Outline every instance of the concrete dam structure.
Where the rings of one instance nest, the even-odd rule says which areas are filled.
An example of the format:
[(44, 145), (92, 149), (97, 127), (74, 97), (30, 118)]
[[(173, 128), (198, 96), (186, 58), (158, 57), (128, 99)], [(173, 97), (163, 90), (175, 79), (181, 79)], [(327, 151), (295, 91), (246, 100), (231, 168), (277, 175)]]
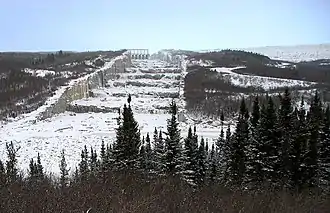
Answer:
[(128, 51), (130, 55), (131, 59), (137, 59), (146, 60), (150, 58), (149, 50), (147, 49), (128, 49)]
[(39, 119), (46, 119), (52, 117), (53, 115), (65, 112), (67, 107), (72, 101), (90, 97), (91, 90), (100, 87), (104, 87), (106, 82), (111, 79), (115, 78), (119, 73), (124, 73), (127, 68), (131, 67), (131, 58), (129, 52), (126, 52), (120, 56), (114, 58), (109, 61), (111, 62), (106, 62), (106, 65), (92, 73), (70, 82), (69, 85), (62, 88), (63, 92), (60, 95), (56, 102), (48, 107), (40, 114)]

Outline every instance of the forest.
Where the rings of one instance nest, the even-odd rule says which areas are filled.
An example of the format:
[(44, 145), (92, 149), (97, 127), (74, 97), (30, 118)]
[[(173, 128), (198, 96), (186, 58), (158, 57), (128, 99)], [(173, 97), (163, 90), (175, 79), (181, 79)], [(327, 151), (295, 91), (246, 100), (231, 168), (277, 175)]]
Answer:
[[(278, 97), (267, 96), (267, 101), (260, 103), (257, 96), (254, 100), (250, 111), (244, 99), (241, 100), (235, 130), (231, 132), (224, 124), (225, 118), (221, 112), (218, 140), (208, 145), (203, 138), (198, 136), (195, 127), (190, 127), (186, 138), (182, 137), (178, 127), (176, 102), (172, 101), (166, 131), (155, 130), (153, 135), (141, 135), (131, 107), (131, 96), (118, 116), (115, 142), (111, 144), (103, 140), (99, 151), (86, 147), (80, 152), (81, 160), (73, 172), (68, 170), (65, 158), (65, 150), (62, 150), (59, 166), (61, 172), (57, 175), (45, 173), (40, 156), (30, 160), (29, 173), (24, 175), (17, 166), (17, 149), (12, 142), (6, 144), (7, 160), (0, 163), (0, 212), (162, 212), (313, 212), (330, 212), (330, 107), (322, 102), (318, 91), (309, 102), (310, 106), (307, 110), (304, 103), (308, 101), (301, 97), (301, 107), (293, 107), (290, 91), (287, 89)], [(274, 104), (275, 98), (279, 98), (279, 105)]]

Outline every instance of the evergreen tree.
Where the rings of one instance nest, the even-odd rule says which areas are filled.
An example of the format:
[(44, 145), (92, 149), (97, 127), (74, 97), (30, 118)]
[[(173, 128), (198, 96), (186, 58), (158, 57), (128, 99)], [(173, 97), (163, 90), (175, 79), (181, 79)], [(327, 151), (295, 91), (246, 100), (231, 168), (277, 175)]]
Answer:
[(137, 169), (139, 164), (139, 155), (141, 143), (140, 133), (137, 121), (135, 119), (131, 107), (127, 107), (125, 103), (124, 107), (122, 117), (119, 122), (119, 126), (116, 133), (116, 140), (113, 152), (114, 157), (115, 165), (118, 169), (122, 169), (126, 168), (131, 169)]
[(212, 183), (216, 181), (218, 176), (218, 171), (217, 166), (218, 168), (218, 164), (217, 160), (218, 160), (216, 153), (215, 146), (216, 145), (212, 144), (211, 152), (210, 152), (209, 169), (209, 178)]
[(154, 166), (153, 151), (151, 147), (151, 142), (150, 138), (149, 133), (147, 133), (145, 142), (146, 158), (147, 167), (148, 173), (152, 172), (154, 170)]
[(154, 152), (153, 150), (154, 156), (154, 172), (158, 175), (163, 175), (166, 167), (165, 166), (165, 152), (164, 141), (162, 135), (162, 131), (159, 131), (159, 134), (158, 132), (156, 128), (155, 127), (153, 143), (154, 143)]
[(91, 155), (90, 156), (89, 162), (90, 176), (91, 174), (94, 179), (97, 175), (98, 171), (98, 165), (97, 154), (95, 150), (94, 151), (92, 147), (91, 148), (91, 152), (90, 150)]
[(328, 104), (324, 112), (320, 134), (320, 141), (318, 149), (319, 151), (319, 156), (318, 161), (319, 169), (320, 185), (324, 188), (330, 188), (330, 108)]
[(33, 158), (30, 159), (29, 170), (29, 177), (31, 181), (35, 181), (37, 177), (36, 178), (37, 174), (37, 171), (36, 164), (33, 159)]
[(140, 164), (140, 166), (139, 166), (144, 173), (147, 173), (147, 158), (146, 149), (144, 141), (144, 139), (143, 137), (142, 143), (139, 154)]
[(260, 128), (260, 111), (259, 100), (258, 95), (254, 100), (253, 102), (251, 116), (249, 122), (250, 122), (249, 137), (247, 148), (247, 160), (246, 164), (247, 168), (246, 175), (246, 180), (245, 180), (248, 184), (251, 183), (253, 188), (253, 184), (258, 180), (259, 173), (261, 169), (259, 164), (258, 157), (259, 153), (257, 148), (260, 143), (259, 126)]
[(83, 151), (82, 149), (81, 157), (81, 161), (79, 165), (79, 172), (81, 179), (81, 181), (87, 181), (89, 176), (89, 166), (87, 146), (85, 144)]
[(207, 159), (207, 154), (206, 152), (204, 138), (202, 138), (198, 149), (197, 158), (197, 166), (196, 183), (199, 185), (201, 185), (205, 183), (206, 177), (207, 167), (206, 163)]
[(293, 138), (295, 133), (294, 126), (295, 121), (293, 111), (290, 94), (288, 88), (286, 88), (284, 94), (280, 98), (280, 104), (278, 122), (279, 137), (280, 154), (279, 152), (280, 161), (280, 165), (279, 176), (281, 177), (283, 185), (287, 185), (291, 183), (289, 183), (290, 177), (292, 177), (291, 172), (291, 168), (292, 164), (291, 162), (292, 156), (290, 156), (292, 144), (293, 144)]
[(232, 139), (230, 148), (229, 171), (229, 180), (231, 183), (240, 185), (243, 181), (244, 175), (245, 177), (246, 167), (246, 151), (248, 142), (249, 134), (249, 128), (248, 121), (249, 117), (247, 108), (245, 104), (245, 100), (243, 98), (240, 106), (240, 110), (237, 124), (235, 134), (234, 134)]
[(256, 169), (254, 180), (257, 182), (261, 182), (266, 181), (270, 183), (276, 183), (280, 177), (277, 172), (280, 168), (279, 153), (280, 146), (278, 140), (277, 119), (277, 115), (275, 110), (273, 101), (271, 97), (268, 97), (268, 101), (267, 106), (262, 105), (261, 110), (259, 131), (260, 143), (257, 144), (256, 149), (256, 153), (258, 153), (255, 159)]
[(192, 184), (196, 184), (196, 176), (198, 172), (197, 167), (198, 169), (198, 143), (195, 139), (194, 135), (193, 135), (191, 127), (189, 127), (188, 131), (188, 135), (186, 139), (185, 137), (184, 143), (183, 156), (184, 162), (184, 174), (186, 181), (187, 181)]
[(291, 178), (290, 183), (291, 181), (292, 186), (299, 190), (302, 189), (302, 188), (306, 181), (304, 179), (305, 176), (304, 171), (306, 170), (304, 160), (304, 156), (306, 152), (306, 146), (308, 138), (308, 131), (306, 121), (306, 112), (304, 108), (304, 100), (302, 96), (300, 107), (298, 111), (297, 107), (294, 112), (295, 118), (296, 116), (294, 128), (296, 132), (297, 133), (292, 136), (293, 140), (293, 143), (291, 152), (290, 156), (291, 160), (291, 170), (290, 175), (291, 173)]
[(69, 170), (68, 170), (66, 161), (65, 157), (65, 153), (64, 148), (61, 152), (61, 159), (59, 167), (60, 167), (60, 185), (62, 189), (66, 187), (68, 183), (68, 174)]
[(167, 129), (165, 143), (165, 151), (164, 155), (165, 165), (165, 173), (169, 175), (176, 175), (181, 173), (182, 169), (182, 151), (181, 140), (180, 131), (178, 127), (179, 123), (177, 121), (177, 106), (173, 99), (170, 105), (170, 111), (171, 117), (167, 122)]
[(44, 178), (43, 165), (42, 167), (40, 155), (38, 152), (36, 165), (37, 179), (39, 180), (43, 180)]
[(0, 159), (0, 190), (6, 183), (6, 171), (3, 163)]
[(311, 103), (310, 110), (308, 116), (308, 120), (309, 134), (307, 152), (305, 156), (306, 170), (306, 177), (307, 183), (309, 187), (317, 186), (318, 184), (318, 177), (319, 173), (318, 160), (319, 156), (318, 155), (318, 148), (319, 144), (318, 143), (320, 140), (320, 130), (322, 118), (322, 107), (320, 99), (318, 92), (316, 92)]
[(6, 143), (7, 156), (8, 160), (6, 162), (6, 174), (8, 183), (14, 183), (18, 178), (17, 160), (17, 153), (18, 149), (15, 149), (15, 148), (12, 142), (8, 143)]

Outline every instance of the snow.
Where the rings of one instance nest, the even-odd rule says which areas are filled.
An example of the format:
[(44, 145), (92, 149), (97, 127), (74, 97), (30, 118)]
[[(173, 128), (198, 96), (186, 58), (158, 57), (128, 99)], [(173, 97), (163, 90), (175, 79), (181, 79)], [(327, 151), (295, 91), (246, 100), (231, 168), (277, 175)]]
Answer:
[[(65, 149), (66, 159), (72, 172), (79, 162), (80, 158), (80, 153), (85, 144), (88, 147), (92, 146), (99, 151), (102, 139), (107, 143), (112, 143), (115, 137), (115, 130), (117, 126), (117, 121), (118, 113), (78, 113), (66, 112), (45, 120), (36, 120), (37, 115), (52, 103), (55, 103), (64, 90), (68, 86), (59, 89), (53, 97), (48, 100), (46, 104), (35, 111), (15, 119), (8, 123), (1, 126), (0, 135), (1, 140), (0, 145), (0, 159), (5, 160), (5, 143), (13, 141), (15, 146), (20, 147), (18, 154), (18, 165), (26, 172), (28, 168), (30, 158), (36, 157), (39, 151), (46, 172), (59, 173), (60, 154), (62, 149)], [(152, 135), (155, 127), (162, 131), (166, 131), (167, 120), (170, 116), (167, 111), (163, 108), (168, 106), (172, 99), (159, 97), (163, 93), (178, 93), (182, 90), (183, 78), (176, 78), (184, 74), (172, 72), (176, 65), (160, 61), (149, 61), (138, 60), (133, 61), (136, 68), (129, 72), (121, 75), (120, 79), (108, 81), (110, 87), (97, 89), (93, 90), (97, 97), (78, 100), (71, 104), (84, 105), (90, 105), (101, 107), (122, 107), (126, 102), (128, 94), (132, 94), (132, 107), (141, 131), (141, 135), (145, 135), (148, 133)], [(179, 125), (183, 138), (187, 135), (188, 127), (196, 125), (198, 135), (205, 138), (210, 144), (220, 134), (219, 122), (211, 119), (203, 118), (195, 120), (186, 115), (186, 120)], [(181, 96), (176, 99), (179, 108), (179, 112), (184, 112), (185, 103)], [(146, 83), (150, 86), (145, 87), (133, 86), (124, 86), (129, 81), (140, 83)], [(150, 76), (160, 75), (164, 76), (159, 79), (151, 79)], [(141, 72), (141, 69), (147, 69), (153, 72), (146, 74)], [(123, 94), (119, 97), (115, 97), (114, 94)], [(70, 84), (79, 81), (78, 79)]]
[(32, 73), (30, 74), (35, 75), (39, 77), (45, 77), (47, 75), (55, 75), (55, 71), (47, 70), (43, 70), (33, 69), (25, 68), (27, 69), (22, 70), (27, 73)]
[(218, 67), (220, 68), (211, 68), (211, 70), (215, 70), (215, 71), (219, 72), (221, 78), (222, 78), (229, 82), (233, 85), (241, 87), (258, 87), (267, 90), (278, 88), (289, 87), (298, 86), (305, 87), (309, 87), (316, 84), (315, 82), (287, 79), (283, 79), (270, 77), (256, 76), (239, 74), (232, 71), (233, 70), (241, 68), (245, 68), (243, 67), (228, 68), (222, 67)]

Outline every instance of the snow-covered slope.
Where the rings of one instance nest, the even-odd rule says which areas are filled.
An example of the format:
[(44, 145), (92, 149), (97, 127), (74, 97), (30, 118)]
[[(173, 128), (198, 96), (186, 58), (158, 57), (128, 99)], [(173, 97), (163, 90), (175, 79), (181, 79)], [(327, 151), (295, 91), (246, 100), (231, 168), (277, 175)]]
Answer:
[(223, 67), (220, 67), (216, 68), (212, 68), (210, 69), (219, 72), (220, 76), (220, 77), (229, 82), (233, 85), (241, 87), (248, 87), (261, 88), (267, 91), (267, 90), (279, 88), (290, 87), (309, 87), (316, 84), (315, 82), (302, 81), (300, 80), (285, 79), (269, 77), (258, 76), (248, 75), (239, 74), (232, 71), (233, 70), (238, 69), (243, 67), (229, 68)]

